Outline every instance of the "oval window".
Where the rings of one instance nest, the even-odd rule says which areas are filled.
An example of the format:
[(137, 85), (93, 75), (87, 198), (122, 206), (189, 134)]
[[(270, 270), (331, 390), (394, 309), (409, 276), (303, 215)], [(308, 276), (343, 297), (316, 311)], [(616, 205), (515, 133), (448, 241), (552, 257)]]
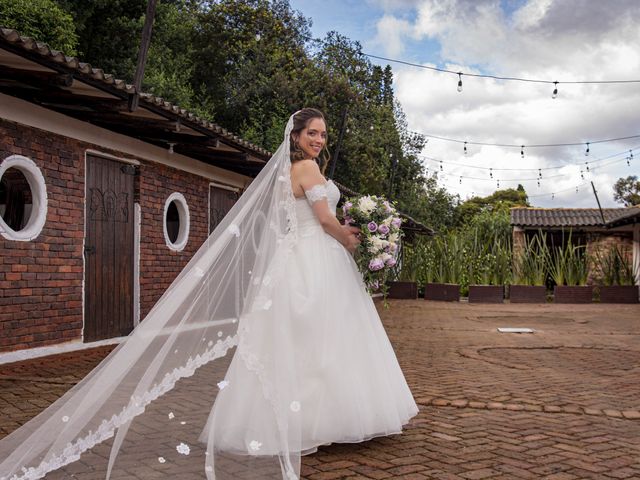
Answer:
[(31, 159), (18, 155), (13, 155), (4, 160), (0, 166), (0, 232), (7, 239), (22, 241), (30, 241), (39, 235), (46, 221), (47, 201), (47, 196), (44, 178), (39, 168)]
[(166, 243), (169, 248), (175, 251), (179, 251), (183, 250), (187, 243), (188, 239), (190, 223), (189, 218), (189, 210), (185, 199), (183, 195), (177, 192), (170, 195), (165, 202), (164, 215), (164, 234)]

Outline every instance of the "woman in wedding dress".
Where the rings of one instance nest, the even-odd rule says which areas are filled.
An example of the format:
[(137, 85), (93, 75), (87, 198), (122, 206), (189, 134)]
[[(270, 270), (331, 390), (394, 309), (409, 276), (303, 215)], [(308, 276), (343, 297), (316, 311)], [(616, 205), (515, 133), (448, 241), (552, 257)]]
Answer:
[(360, 442), (374, 437), (398, 433), (418, 411), (374, 305), (351, 255), (358, 245), (357, 229), (339, 224), (335, 213), (340, 194), (333, 182), (326, 181), (317, 162), (326, 144), (326, 124), (321, 112), (305, 108), (289, 118), (282, 145), (138, 327), (99, 366), (42, 413), (0, 441), (0, 480), (146, 478), (269, 478), (300, 479), (300, 456), (313, 452), (321, 445), (339, 442)]
[[(272, 358), (285, 347), (294, 347), (286, 361), (291, 363), (289, 385), (277, 391), (267, 379), (260, 387), (257, 377), (251, 371), (250, 362), (242, 361), (243, 339), (226, 378), (227, 386), (218, 396), (211, 419), (217, 433), (214, 443), (217, 448), (239, 452), (253, 450), (257, 453), (278, 451), (278, 441), (262, 430), (269, 430), (269, 405), (245, 399), (247, 391), (255, 390), (252, 399), (260, 395), (260, 388), (267, 387), (266, 395), (276, 396), (299, 417), (299, 448), (303, 454), (315, 451), (319, 445), (337, 442), (360, 442), (376, 436), (400, 433), (403, 427), (418, 411), (371, 298), (367, 292), (361, 276), (351, 255), (358, 245), (357, 228), (340, 224), (336, 217), (336, 207), (341, 195), (332, 180), (326, 181), (316, 161), (326, 144), (326, 126), (322, 112), (307, 107), (295, 114), (293, 120), (290, 182), (295, 201), (298, 241), (277, 279), (261, 292), (270, 309), (252, 321), (258, 331), (241, 332), (249, 346), (263, 358)], [(277, 379), (282, 362), (270, 364), (274, 371), (262, 372), (266, 378)], [(288, 314), (272, 315), (274, 308)], [(254, 424), (246, 419), (259, 419)]]

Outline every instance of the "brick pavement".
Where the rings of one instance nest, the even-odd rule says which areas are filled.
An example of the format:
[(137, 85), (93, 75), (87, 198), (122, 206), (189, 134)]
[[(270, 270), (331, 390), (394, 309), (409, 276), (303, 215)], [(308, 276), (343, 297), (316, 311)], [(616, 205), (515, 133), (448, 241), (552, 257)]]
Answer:
[[(418, 301), (391, 301), (391, 308), (380, 313), (421, 411), (401, 435), (379, 438), (359, 444), (322, 446), (317, 453), (303, 458), (303, 477), (311, 480), (404, 478), (409, 479), (514, 479), (541, 478), (557, 480), (584, 479), (640, 479), (640, 307), (631, 305), (490, 305), (429, 303)], [(10, 432), (66, 391), (109, 352), (108, 346), (93, 350), (0, 366), (0, 436)], [(497, 334), (498, 326), (525, 326), (535, 328), (536, 334)], [(157, 466), (152, 475), (142, 466), (129, 478), (162, 478)], [(178, 474), (171, 478), (188, 478)]]

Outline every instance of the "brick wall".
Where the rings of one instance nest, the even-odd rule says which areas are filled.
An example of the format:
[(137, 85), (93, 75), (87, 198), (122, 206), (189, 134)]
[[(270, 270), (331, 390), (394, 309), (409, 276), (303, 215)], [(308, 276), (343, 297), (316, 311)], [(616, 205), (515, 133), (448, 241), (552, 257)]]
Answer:
[[(139, 201), (142, 213), (141, 226), (140, 259), (141, 320), (146, 315), (173, 280), (207, 237), (208, 233), (208, 196), (209, 182), (201, 177), (172, 169), (162, 165), (151, 165), (145, 164), (140, 167), (139, 188)], [(190, 230), (187, 244), (181, 252), (172, 251), (166, 244), (163, 232), (164, 207), (167, 197), (174, 192), (183, 193), (188, 206), (190, 218)]]
[[(47, 221), (41, 233), (36, 239), (26, 242), (7, 240), (0, 235), (0, 351), (5, 351), (44, 346), (81, 338), (83, 324), (82, 291), (83, 270), (85, 149), (92, 149), (123, 158), (132, 156), (0, 119), (0, 161), (13, 154), (20, 154), (33, 160), (41, 170), (46, 182), (48, 198)], [(137, 159), (141, 162), (140, 177), (136, 179), (136, 202), (140, 203), (142, 214), (140, 256), (141, 314), (143, 318), (207, 236), (208, 192), (208, 180), (165, 166)], [(163, 232), (163, 216), (165, 199), (175, 191), (183, 193), (189, 206), (191, 226), (188, 243), (182, 252), (170, 251), (165, 242)]]
[(17, 153), (34, 161), (41, 170), (47, 185), (48, 204), (47, 221), (40, 235), (32, 241), (12, 241), (0, 236), (0, 351), (42, 346), (80, 337), (82, 326), (82, 287), (83, 265), (82, 259), (84, 184), (84, 161), (77, 144), (72, 140), (0, 119), (0, 160)]

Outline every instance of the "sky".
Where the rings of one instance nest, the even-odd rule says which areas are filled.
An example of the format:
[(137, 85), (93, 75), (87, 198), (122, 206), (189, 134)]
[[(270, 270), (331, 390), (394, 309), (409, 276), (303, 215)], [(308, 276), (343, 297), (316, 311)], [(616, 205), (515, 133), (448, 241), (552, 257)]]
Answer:
[[(574, 84), (562, 82), (617, 80), (640, 80), (640, 0), (290, 0), (291, 6), (313, 21), (312, 34), (320, 38), (333, 29), (362, 44), (364, 53), (463, 73), (463, 91), (457, 92), (458, 75), (436, 72), (422, 68), (372, 59), (373, 63), (393, 67), (395, 94), (407, 116), (409, 128), (426, 135), (460, 140), (456, 142), (430, 138), (421, 156), (430, 173), (438, 173), (439, 183), (463, 200), (474, 195), (485, 196), (501, 189), (524, 185), (532, 205), (542, 207), (597, 207), (591, 181), (603, 207), (622, 207), (613, 200), (613, 185), (618, 178), (640, 174), (640, 83), (604, 84)], [(509, 81), (465, 76), (465, 73), (557, 81), (558, 95), (552, 99), (553, 84)], [(577, 146), (529, 147), (525, 145), (568, 144)], [(471, 143), (514, 144), (515, 148)], [(633, 136), (637, 138), (599, 143), (599, 141)]]

